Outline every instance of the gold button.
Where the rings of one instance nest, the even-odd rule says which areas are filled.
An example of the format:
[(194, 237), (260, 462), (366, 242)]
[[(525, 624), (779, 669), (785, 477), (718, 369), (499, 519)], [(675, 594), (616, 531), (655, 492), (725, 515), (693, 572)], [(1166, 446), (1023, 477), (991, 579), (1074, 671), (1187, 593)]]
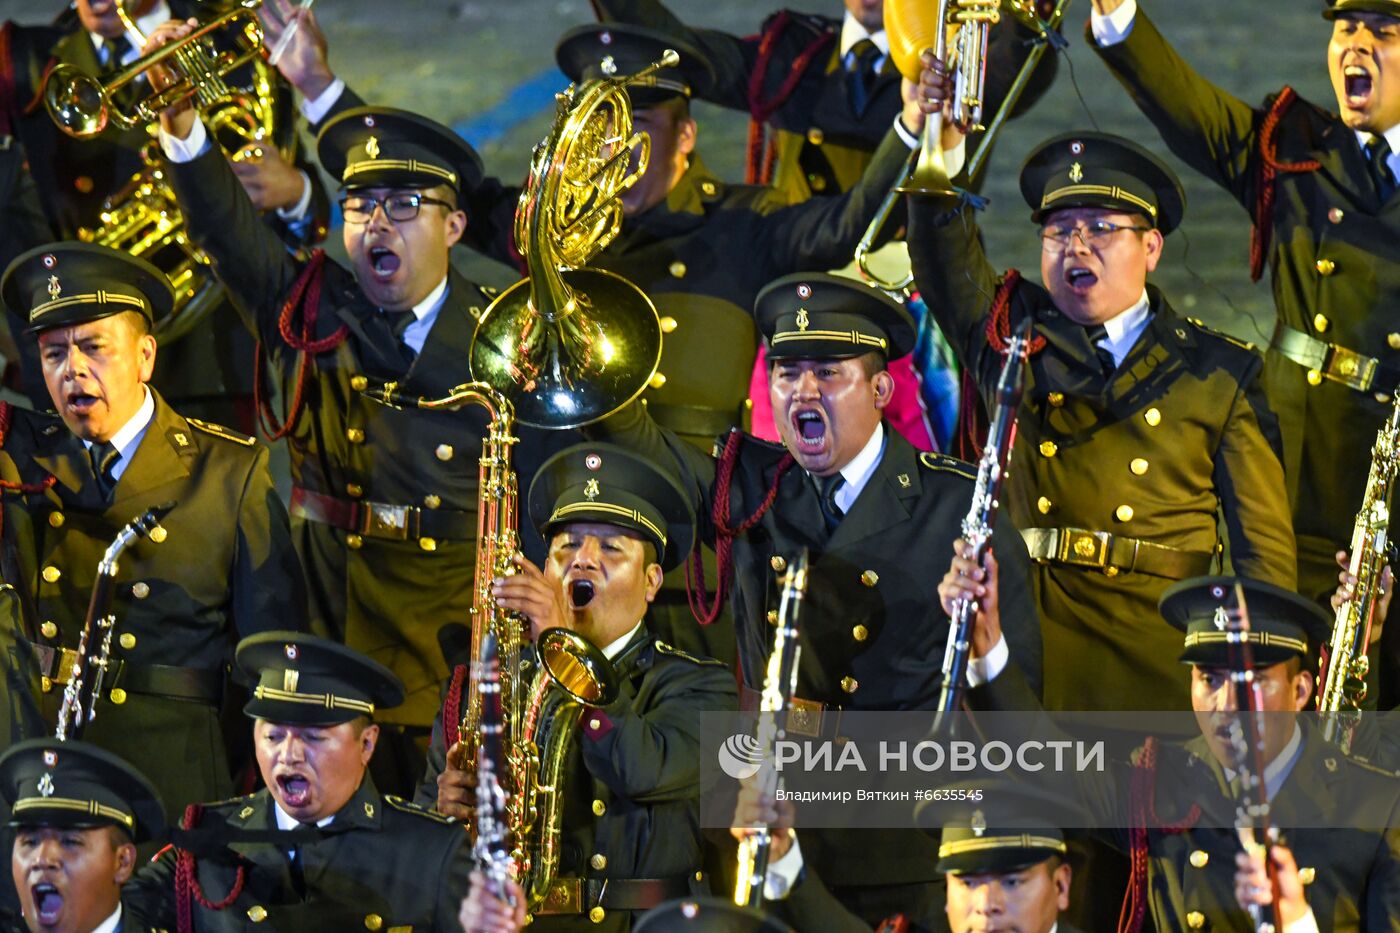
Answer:
[(606, 810), (606, 803), (600, 799), (595, 799), (592, 803), (592, 811), (595, 816), (601, 816), (605, 814)]
[(1309, 866), (1299, 868), (1298, 873), (1301, 884), (1306, 885), (1310, 885), (1316, 880), (1316, 868)]
[(783, 572), (787, 567), (786, 561), (781, 555), (774, 555), (770, 560), (770, 566), (774, 572)]
[(777, 610), (768, 610), (767, 615), (767, 620), (769, 624), (776, 625), (779, 619)]
[(1205, 922), (1204, 914), (1198, 911), (1192, 911), (1187, 914), (1186, 919), (1188, 926), (1193, 929), (1199, 929), (1203, 927)]
[(1115, 515), (1118, 520), (1124, 522), (1128, 522), (1133, 518), (1134, 512), (1133, 508), (1128, 505), (1121, 505), (1115, 510)]
[(1313, 386), (1317, 386), (1320, 385), (1323, 379), (1321, 372), (1315, 369), (1313, 369), (1308, 371), (1306, 377), (1309, 384)]
[[(58, 528), (64, 524), (65, 518), (63, 513), (56, 511), (49, 513), (48, 522), (51, 527)], [(1400, 339), (1400, 335), (1392, 335), (1396, 336)]]
[(46, 639), (52, 639), (56, 637), (58, 633), (58, 627), (53, 621), (44, 621), (40, 627), (41, 633)]
[(55, 583), (61, 578), (61, 571), (56, 566), (50, 565), (43, 568), (41, 575), (43, 580), (48, 583)]
[(684, 277), (687, 272), (686, 264), (678, 260), (671, 263), (668, 268), (669, 273), (674, 277), (679, 279)]
[(418, 542), (421, 550), (428, 552), (434, 552), (437, 548), (437, 543), (435, 539), (430, 537), (421, 537)]
[(1324, 315), (1319, 313), (1314, 316), (1313, 322), (1315, 330), (1319, 332), (1325, 332), (1330, 325), (1330, 320)]
[(1400, 350), (1400, 332), (1392, 332), (1387, 335), (1387, 343), (1390, 348)]
[(819, 128), (813, 127), (808, 130), (807, 135), (807, 141), (814, 145), (822, 145), (824, 141), (824, 132)]
[(349, 442), (353, 444), (359, 444), (365, 442), (365, 434), (363, 430), (358, 428), (349, 428), (346, 432), (346, 437)]
[(607, 860), (603, 854), (595, 854), (590, 859), (590, 867), (596, 870), (602, 870), (606, 868)]
[(247, 914), (249, 920), (255, 923), (259, 923), (266, 919), (267, 915), (267, 911), (262, 905), (254, 905), (248, 909)]
[(115, 688), (110, 691), (109, 697), (112, 703), (116, 705), (121, 705), (125, 703), (127, 698), (126, 690), (119, 688)]
[(354, 483), (348, 483), (345, 487), (346, 494), (352, 498), (359, 498), (363, 496), (364, 491), (361, 485)]
[(668, 334), (674, 332), (679, 325), (675, 318), (668, 316), (663, 316), (660, 320), (661, 328), (663, 332)]
[(353, 391), (364, 391), (368, 386), (368, 378), (362, 375), (353, 375), (350, 380), (350, 385)]
[(869, 636), (869, 632), (866, 626), (858, 624), (852, 628), (852, 636), (856, 642), (865, 642)]
[(363, 539), (359, 534), (351, 533), (346, 535), (346, 547), (353, 550), (359, 550), (363, 545)]
[(441, 444), (435, 450), (435, 455), (437, 459), (444, 462), (449, 461), (453, 458), (455, 450), (450, 444)]
[(1198, 849), (1192, 851), (1189, 856), (1189, 861), (1192, 867), (1199, 869), (1206, 867), (1209, 861), (1209, 854), (1203, 850)]
[(841, 679), (840, 684), (842, 690), (849, 694), (854, 694), (857, 690), (859, 685), (857, 680), (850, 676), (846, 676)]
[(809, 186), (814, 193), (822, 193), (828, 185), (825, 177), (816, 173), (808, 173), (807, 178)]
[(1149, 467), (1149, 463), (1146, 459), (1140, 458), (1134, 458), (1130, 464), (1130, 469), (1133, 474), (1141, 476), (1148, 472)]
[(1047, 400), (1050, 405), (1057, 408), (1063, 406), (1065, 398), (1064, 393), (1056, 391), (1048, 393)]
[(47, 676), (41, 676), (41, 692), (46, 693), (51, 692), (53, 688), (52, 680)]
[(1161, 414), (1159, 409), (1154, 407), (1148, 409), (1144, 414), (1144, 419), (1149, 426), (1157, 426), (1161, 420)]
[(119, 639), (121, 647), (128, 650), (132, 649), (137, 645), (137, 640), (134, 634), (128, 632), (121, 635)]
[(440, 507), (441, 503), (441, 498), (434, 494), (429, 494), (424, 497), (424, 506), (429, 509), (436, 509)]
[(1391, 397), (1388, 393), (1379, 392), (1374, 394), (1374, 400), (1381, 404), (1389, 404), (1391, 401)]
[(596, 718), (589, 719), (588, 727), (593, 730), (600, 729), (602, 724), (600, 720)]
[(879, 574), (872, 570), (866, 570), (861, 575), (860, 579), (863, 584), (868, 587), (875, 587), (879, 582)]
[(1041, 442), (1039, 446), (1039, 451), (1042, 456), (1049, 458), (1054, 457), (1058, 451), (1058, 447), (1056, 443), (1052, 441), (1047, 440)]
[(716, 191), (716, 185), (711, 181), (706, 181), (702, 182), (701, 189), (704, 194), (708, 196), (714, 195)]
[(139, 581), (132, 585), (132, 594), (135, 599), (144, 599), (148, 597), (150, 593), (150, 585), (143, 581)]
[(149, 532), (148, 536), (151, 541), (156, 544), (161, 544), (168, 538), (168, 532), (162, 525), (158, 525)]
[(655, 389), (660, 389), (667, 382), (667, 378), (662, 372), (658, 372), (652, 375), (648, 383), (650, 388)]
[(604, 908), (600, 906), (596, 906), (591, 908), (588, 915), (591, 922), (597, 924), (602, 923), (606, 915)]
[(1340, 208), (1334, 207), (1329, 210), (1327, 215), (1330, 222), (1334, 224), (1339, 224), (1343, 219), (1345, 215), (1344, 211)]
[(1052, 501), (1046, 497), (1042, 496), (1037, 499), (1037, 509), (1043, 514), (1048, 514), (1052, 507)]
[(1336, 264), (1333, 260), (1327, 259), (1319, 259), (1316, 263), (1316, 268), (1319, 274), (1325, 277), (1333, 274), (1336, 269)]
[(365, 917), (364, 922), (365, 928), (371, 931), (378, 931), (383, 925), (383, 920), (379, 915), (371, 913)]

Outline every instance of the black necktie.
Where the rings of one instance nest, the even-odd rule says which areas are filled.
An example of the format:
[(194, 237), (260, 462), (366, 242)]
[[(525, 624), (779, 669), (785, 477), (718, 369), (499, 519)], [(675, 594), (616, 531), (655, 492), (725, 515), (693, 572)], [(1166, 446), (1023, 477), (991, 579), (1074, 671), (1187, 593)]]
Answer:
[(842, 519), (844, 512), (836, 503), (835, 494), (845, 483), (844, 479), (839, 472), (829, 476), (816, 478), (820, 505), (828, 533), (833, 532)]
[(1396, 179), (1388, 164), (1391, 148), (1384, 135), (1375, 135), (1365, 146), (1371, 174), (1382, 202), (1387, 201), (1396, 188)]
[(110, 498), (116, 482), (112, 472), (121, 455), (109, 440), (108, 442), (95, 442), (89, 446), (88, 452), (97, 488), (104, 501)]
[(380, 310), (370, 317), (371, 324), (365, 328), (376, 341), (382, 343), (381, 349), (385, 356), (392, 358), (397, 357), (400, 364), (406, 369), (411, 366), (417, 353), (403, 341), (403, 336), (409, 326), (416, 321), (418, 316), (410, 309), (405, 311), (394, 311)]
[(855, 116), (861, 117), (866, 110), (878, 74), (875, 65), (882, 53), (872, 40), (867, 38), (858, 41), (849, 52), (847, 78), (849, 99)]
[(1086, 329), (1090, 343), (1094, 348), (1102, 371), (1105, 377), (1111, 377), (1116, 370), (1118, 365), (1112, 351), (1098, 342), (1107, 338), (1107, 330), (1103, 324), (1086, 327)]
[(103, 67), (107, 72), (114, 72), (121, 68), (125, 56), (131, 51), (133, 46), (124, 34), (114, 38), (105, 38), (101, 44), (104, 58)]

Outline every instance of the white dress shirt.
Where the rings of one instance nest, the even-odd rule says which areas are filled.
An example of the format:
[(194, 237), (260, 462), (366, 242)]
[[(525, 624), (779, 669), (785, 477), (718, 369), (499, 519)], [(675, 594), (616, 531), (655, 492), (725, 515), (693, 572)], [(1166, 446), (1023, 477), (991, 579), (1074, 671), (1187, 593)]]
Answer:
[(642, 626), (643, 622), (639, 620), (628, 632), (614, 641), (602, 649), (602, 653), (610, 661), (614, 660), (623, 650)]
[(121, 923), (122, 909), (120, 902), (119, 902), (114, 912), (110, 915), (101, 923), (90, 932), (92, 933), (115, 933)]
[[(111, 442), (120, 456), (110, 470), (114, 484), (124, 474), (141, 442), (154, 415), (154, 399), (149, 387), (142, 385), (145, 397), (141, 406), (128, 422), (113, 435)], [(83, 440), (84, 448), (89, 449), (93, 446), (93, 442)]]
[(1107, 349), (1112, 353), (1116, 365), (1121, 365), (1149, 322), (1151, 316), (1148, 296), (1145, 289), (1137, 302), (1126, 310), (1103, 322), (1107, 334), (1097, 342), (1097, 346)]
[[(139, 58), (146, 39), (157, 27), (174, 17), (166, 0), (158, 0), (148, 13), (135, 19), (135, 24), (140, 33), (126, 31), (125, 36), (131, 47), (117, 64), (124, 65), (129, 64)], [(113, 64), (102, 60), (104, 53), (103, 44), (107, 39), (96, 33), (88, 33), (97, 52), (98, 61), (106, 68), (112, 68)]]
[[(839, 471), (845, 482), (837, 489), (834, 498), (843, 515), (848, 512), (876, 469), (884, 451), (885, 439), (883, 424), (877, 424), (875, 430), (861, 451)], [(813, 482), (819, 482), (819, 478), (813, 475)]]
[(412, 308), (416, 320), (408, 325), (401, 337), (403, 343), (413, 349), (415, 353), (421, 353), (428, 334), (432, 328), (447, 297), (447, 278), (445, 275), (441, 282), (421, 301)]

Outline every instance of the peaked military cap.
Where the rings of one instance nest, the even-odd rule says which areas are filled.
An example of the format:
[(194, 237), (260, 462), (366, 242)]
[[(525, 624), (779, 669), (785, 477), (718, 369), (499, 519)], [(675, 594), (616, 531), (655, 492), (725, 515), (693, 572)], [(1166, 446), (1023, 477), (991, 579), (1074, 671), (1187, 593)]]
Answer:
[(0, 291), (9, 310), (27, 322), (26, 332), (33, 333), (53, 328), (85, 323), (128, 311), (140, 312), (151, 325), (172, 313), (176, 296), (167, 276), (144, 260), (105, 246), (78, 242), (61, 242), (37, 247), (16, 258), (4, 273)]
[(1077, 804), (1055, 795), (1051, 790), (1009, 780), (955, 787), (967, 792), (967, 799), (921, 805), (917, 820), (926, 812), (941, 821), (939, 857), (935, 870), (948, 875), (1018, 872), (1055, 856), (1066, 857), (1068, 851), (1062, 829), (1050, 821), (1049, 814), (1079, 813)]
[(237, 645), (235, 658), (238, 668), (253, 686), (253, 695), (243, 709), (249, 717), (294, 725), (333, 726), (363, 716), (373, 717), (377, 710), (395, 707), (404, 701), (405, 689), (399, 678), (385, 666), (346, 646), (324, 638), (292, 631), (271, 631), (248, 636)]
[(800, 273), (775, 280), (763, 288), (755, 302), (755, 315), (760, 331), (768, 342), (768, 359), (806, 359), (849, 358), (876, 350), (892, 360), (912, 352), (916, 333), (914, 322), (906, 309), (883, 292), (854, 279), (823, 273)]
[(1356, 12), (1361, 13), (1379, 13), (1400, 19), (1400, 0), (1329, 0), (1328, 5), (1323, 11), (1323, 17), (1331, 21), (1341, 14)]
[(627, 92), (635, 108), (645, 108), (679, 97), (690, 98), (704, 95), (714, 82), (714, 71), (709, 59), (697, 48), (686, 41), (657, 30), (620, 23), (580, 25), (566, 32), (556, 47), (556, 60), (561, 69), (572, 82), (628, 76), (637, 73), (660, 59), (667, 49), (676, 51), (681, 59), (677, 65), (660, 69), (640, 83), (628, 86)]
[(1307, 657), (1310, 644), (1315, 648), (1330, 636), (1330, 620), (1320, 606), (1289, 590), (1243, 577), (1208, 576), (1184, 580), (1168, 588), (1159, 600), (1159, 611), (1168, 622), (1185, 632), (1185, 649), (1180, 658), (1181, 662), (1210, 666), (1224, 666), (1229, 663), (1228, 614), (1237, 607), (1236, 582), (1242, 587), (1249, 625), (1248, 639), (1256, 665), (1271, 665), (1295, 656)]
[(673, 476), (653, 462), (622, 447), (603, 443), (582, 443), (559, 452), (540, 467), (529, 489), (528, 506), (530, 517), (546, 540), (561, 525), (578, 522), (599, 522), (627, 528), (640, 533), (656, 546), (660, 564), (668, 571), (681, 564), (693, 547), (696, 520), (690, 499)]
[(1052, 211), (1080, 207), (1100, 208), (1141, 214), (1165, 235), (1178, 226), (1185, 211), (1185, 192), (1176, 176), (1161, 159), (1131, 141), (1109, 134), (1088, 131), (1063, 134), (1044, 142), (1029, 156), (1021, 170), (1020, 185), (1023, 196), (1032, 209), (1032, 220), (1040, 224)]
[(349, 110), (332, 119), (321, 131), (317, 139), (317, 154), (324, 168), (346, 188), (385, 187), (432, 187), (446, 184), (463, 195), (474, 189), (484, 177), (482, 163), (476, 151), (452, 130), (425, 117), (406, 111), (382, 107), (361, 107)]
[(647, 912), (633, 927), (634, 933), (791, 933), (791, 928), (779, 920), (766, 915), (761, 911), (735, 905), (732, 901), (711, 897), (693, 897), (666, 902)]
[(95, 827), (109, 825), (119, 826), (138, 844), (162, 835), (165, 829), (162, 803), (155, 788), (143, 774), (118, 756), (85, 742), (38, 738), (12, 745), (0, 758), (0, 793), (11, 812), (10, 826)]

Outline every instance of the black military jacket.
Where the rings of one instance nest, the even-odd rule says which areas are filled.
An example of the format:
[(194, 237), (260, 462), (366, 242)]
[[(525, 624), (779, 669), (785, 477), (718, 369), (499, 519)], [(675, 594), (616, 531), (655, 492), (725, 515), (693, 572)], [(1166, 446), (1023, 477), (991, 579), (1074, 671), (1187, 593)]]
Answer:
[[(1317, 161), (1318, 170), (1277, 174), (1269, 259), (1274, 300), (1282, 324), (1396, 366), (1400, 359), (1400, 197), (1381, 202), (1355, 134), (1330, 111), (1299, 100), (1280, 117), (1276, 134), (1277, 158), (1283, 162)], [(1265, 384), (1280, 421), (1305, 596), (1321, 598), (1336, 587), (1334, 552), (1347, 546), (1368, 475), (1373, 438), (1391, 410), (1388, 396), (1364, 394), (1327, 379), (1313, 386), (1304, 367), (1271, 351), (1265, 369)], [(1258, 195), (1259, 127), (1273, 100), (1255, 109), (1200, 77), (1175, 53), (1141, 9), (1125, 42), (1098, 51), (1178, 157), (1221, 185), (1252, 214)]]
[[(229, 776), (218, 724), (220, 693), (234, 644), (243, 636), (268, 629), (303, 629), (306, 624), (305, 589), (288, 528), (287, 514), (268, 473), (268, 448), (251, 438), (178, 415), (156, 394), (154, 417), (107, 504), (98, 496), (86, 448), (57, 417), (11, 408), (9, 429), (0, 452), (0, 478), (32, 485), (55, 479), (44, 492), (3, 494), (7, 578), (21, 589), (34, 641), (45, 648), (77, 648), (98, 564), (120, 528), (155, 505), (174, 501), (177, 506), (162, 520), (163, 540), (139, 539), (120, 556), (113, 610), (117, 620), (111, 654), (119, 668), (107, 677), (97, 716), (84, 737), (135, 762), (160, 761), (161, 767), (147, 769), (173, 817), (208, 791), (228, 793)], [(63, 688), (39, 686), (46, 721), (52, 729)], [(199, 699), (177, 687), (169, 693), (152, 676), (191, 682), (211, 692)]]
[[(309, 583), (312, 612), (352, 647), (389, 666), (405, 681), (409, 699), (380, 720), (428, 726), (437, 707), (438, 690), (447, 673), (436, 636), (439, 625), (467, 619), (472, 597), (467, 585), (474, 572), (478, 463), (488, 418), (477, 405), (458, 411), (393, 410), (365, 398), (357, 387), (396, 379), (406, 393), (437, 399), (469, 379), (468, 352), (476, 321), (491, 296), (451, 271), (447, 295), (422, 350), (406, 373), (388, 348), (376, 346), (363, 323), (378, 312), (364, 297), (349, 271), (327, 260), (313, 336), (320, 341), (343, 331), (343, 338), (311, 360), (304, 409), (288, 439), (294, 485), (333, 498), (458, 513), (452, 521), (466, 533), (419, 540), (354, 535), (318, 521), (293, 519), (293, 529)], [(300, 356), (282, 337), (278, 320), (288, 293), (305, 267), (264, 227), (221, 153), (212, 149), (191, 162), (171, 167), (171, 177), (197, 242), (208, 251), (233, 299), (256, 314), (258, 333), (285, 399), (294, 395)], [(517, 426), (514, 467), (526, 479), (549, 453), (577, 439), (571, 431), (546, 432)], [(544, 547), (532, 530), (521, 528), (529, 553), (539, 554)]]
[[(379, 793), (367, 775), (350, 800), (321, 831), (321, 839), (298, 849), (302, 883), (298, 884), (288, 848), (264, 842), (233, 842), (228, 845), (237, 859), (197, 858), (196, 877), (206, 897), (217, 902), (233, 890), (237, 865), (245, 865), (245, 883), (239, 896), (229, 907), (215, 912), (193, 902), (194, 931), (271, 930), (299, 933), (335, 933), (364, 929), (398, 933), (459, 933), (458, 911), (469, 889), (470, 845), (462, 827), (400, 798)], [(162, 925), (176, 925), (175, 851), (165, 850), (159, 859), (139, 870), (127, 887), (128, 897)], [(273, 797), (265, 788), (255, 794), (207, 805), (198, 826), (218, 829), (220, 821), (232, 830), (277, 831)]]
[[(657, 640), (643, 627), (612, 662), (620, 685), (618, 700), (605, 708), (585, 709), (564, 772), (565, 795), (558, 878), (689, 880), (703, 865), (699, 825), (701, 712), (729, 712), (737, 707), (733, 674), (716, 660), (692, 656)], [(439, 715), (428, 756), (428, 767), (415, 799), (426, 808), (436, 805), (436, 780), (445, 764), (444, 738)], [(594, 903), (585, 903), (582, 914), (538, 915), (531, 926), (544, 930), (599, 929), (587, 916)], [(605, 910), (601, 930), (627, 930), (639, 912)]]
[[(1069, 527), (1135, 538), (1206, 556), (1217, 549), (1217, 510), (1223, 508), (1235, 573), (1293, 588), (1295, 560), (1273, 418), (1257, 384), (1261, 360), (1250, 348), (1177, 315), (1155, 287), (1148, 288), (1152, 316), (1141, 337), (1109, 380), (1084, 329), (1057, 311), (1044, 288), (1022, 278), (1010, 298), (1009, 319), (1012, 329), (1029, 315), (1046, 346), (1030, 358), (1011, 469), (1001, 504), (1020, 529)], [(1175, 578), (1139, 572), (1108, 576), (1099, 568), (1046, 563), (1032, 571), (1047, 650), (1045, 702), (1052, 709), (1180, 709), (1186, 705), (1187, 678), (1177, 661), (1181, 634), (1159, 618), (1156, 600)], [(937, 207), (918, 200), (911, 207), (911, 251), (917, 283), (964, 366), (973, 373), (989, 406), (1004, 357), (987, 346), (989, 297), (997, 291), (997, 278), (982, 250), (974, 224), (961, 213), (940, 216)]]

